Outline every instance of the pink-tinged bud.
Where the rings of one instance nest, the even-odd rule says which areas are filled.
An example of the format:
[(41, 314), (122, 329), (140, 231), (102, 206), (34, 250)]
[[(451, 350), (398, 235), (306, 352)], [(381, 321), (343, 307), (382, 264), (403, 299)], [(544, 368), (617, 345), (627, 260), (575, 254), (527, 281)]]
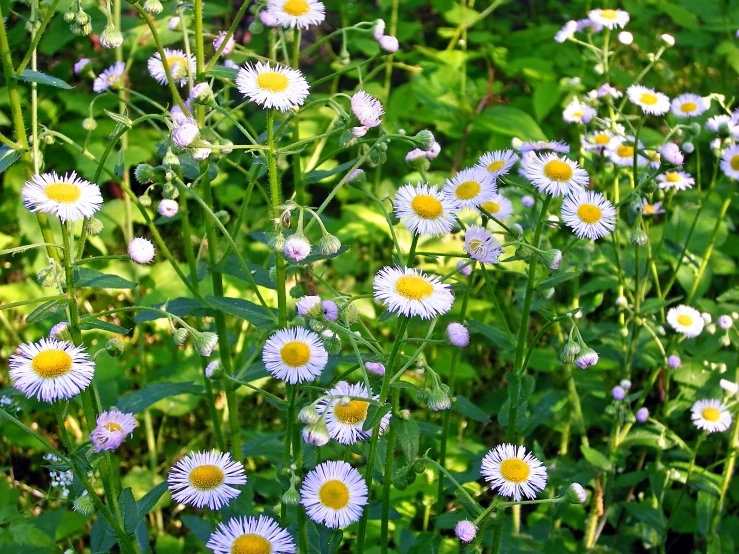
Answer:
[(141, 264), (148, 264), (154, 259), (155, 251), (153, 244), (148, 240), (141, 237), (137, 237), (130, 241), (128, 245), (128, 253), (132, 261)]
[(398, 51), (399, 47), (399, 43), (396, 37), (385, 35), (380, 38), (378, 42), (381, 48), (386, 51), (390, 53), (394, 53)]

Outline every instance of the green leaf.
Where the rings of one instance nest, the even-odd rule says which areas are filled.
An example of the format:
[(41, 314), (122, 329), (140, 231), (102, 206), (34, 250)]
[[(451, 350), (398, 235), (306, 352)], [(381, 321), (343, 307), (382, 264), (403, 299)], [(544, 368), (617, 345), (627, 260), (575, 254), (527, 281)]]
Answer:
[(406, 420), (399, 417), (392, 417), (391, 424), (396, 427), (397, 439), (405, 456), (408, 463), (412, 463), (415, 459), (418, 453), (420, 441), (420, 434), (418, 425), (413, 418)]
[(664, 515), (651, 506), (637, 502), (629, 502), (627, 503), (622, 503), (622, 505), (629, 513), (640, 521), (646, 523), (648, 527), (657, 531), (660, 535), (664, 534), (666, 526), (666, 521)]
[(90, 546), (91, 554), (109, 554), (117, 542), (116, 538), (106, 521), (101, 517), (93, 524), (90, 535)]
[(610, 471), (612, 466), (611, 463), (605, 455), (596, 449), (584, 446), (581, 446), (581, 452), (590, 465), (603, 471)]
[(168, 481), (163, 481), (148, 492), (146, 494), (137, 504), (137, 510), (139, 518), (143, 518), (154, 507), (161, 497), (168, 489)]
[(27, 521), (18, 521), (11, 524), (9, 528), (10, 535), (16, 545), (30, 546), (34, 547), (53, 548), (55, 544), (54, 540), (40, 529)]
[(696, 514), (699, 536), (706, 536), (709, 530), (711, 521), (718, 499), (716, 496), (706, 491), (699, 491), (697, 497), (696, 510)]
[(22, 149), (16, 150), (4, 145), (5, 146), (0, 147), (0, 174), (6, 170), (22, 156), (25, 151)]
[[(229, 256), (221, 263), (212, 266), (208, 266), (211, 270), (219, 273), (231, 275), (240, 279), (245, 282), (249, 282), (249, 280), (236, 256)], [(247, 263), (246, 265), (250, 272), (252, 278), (257, 285), (265, 288), (276, 289), (275, 283), (270, 279), (268, 271), (259, 265)]]
[[(240, 318), (250, 323), (256, 328), (270, 330), (275, 328), (275, 321), (266, 313), (264, 308), (247, 300), (237, 298), (206, 296), (206, 300), (215, 308), (226, 313)], [(276, 315), (276, 310), (271, 309), (272, 313)]]
[(662, 300), (659, 298), (648, 298), (645, 302), (641, 304), (639, 311), (639, 316), (646, 316), (657, 312), (675, 302), (681, 297), (674, 297), (676, 298)]
[(379, 406), (373, 404), (369, 406), (367, 417), (362, 427), (363, 431), (368, 431), (380, 423), (382, 417), (386, 415), (391, 409), (391, 405), (387, 404)]
[(729, 302), (739, 300), (739, 287), (734, 287), (726, 291), (717, 297), (716, 301), (720, 303), (725, 302)]
[(464, 396), (455, 396), (455, 400), (452, 404), (452, 408), (456, 411), (469, 418), (479, 422), (486, 423), (490, 423), (490, 417), (484, 411), (474, 404)]
[(553, 288), (562, 283), (577, 277), (582, 273), (579, 271), (572, 271), (574, 272), (559, 273), (552, 276), (542, 281), (538, 284), (537, 289), (541, 290)]
[(126, 488), (119, 494), (118, 501), (119, 509), (123, 518), (123, 527), (127, 534), (133, 534), (140, 520), (138, 513), (135, 499), (131, 488)]
[[(203, 317), (209, 317), (214, 315), (214, 312), (202, 304), (199, 300), (193, 298), (181, 297), (168, 302), (154, 305), (153, 308), (163, 309), (166, 303), (166, 311), (171, 314), (180, 317), (190, 316)], [(165, 318), (166, 315), (159, 313), (147, 311), (143, 311), (135, 316), (134, 321), (140, 323)]]
[(479, 333), (483, 335), (491, 341), (496, 349), (500, 349), (511, 350), (514, 345), (509, 336), (503, 331), (498, 328), (483, 324), (474, 320), (468, 320), (468, 325), (472, 333)]
[(208, 77), (214, 77), (221, 78), (233, 81), (236, 77), (238, 73), (238, 69), (217, 65), (206, 72), (205, 75)]
[(35, 83), (51, 86), (64, 89), (72, 89), (73, 87), (64, 81), (56, 77), (51, 76), (32, 70), (24, 69), (20, 76), (14, 77), (18, 80), (26, 82)]
[(80, 287), (85, 287), (107, 289), (131, 289), (137, 286), (138, 283), (133, 282), (116, 275), (109, 274), (105, 274), (99, 271), (87, 268), (80, 268), (75, 270), (75, 286)]
[(330, 170), (314, 170), (307, 174), (303, 179), (303, 184), (312, 184), (337, 174), (342, 173), (354, 166), (357, 161), (353, 159), (349, 161), (339, 165)]
[(493, 132), (511, 137), (517, 137), (523, 140), (546, 140), (546, 136), (533, 118), (527, 113), (515, 107), (504, 105), (495, 105), (483, 111), (475, 121), (474, 128), (478, 131), (489, 132)]
[(84, 323), (80, 325), (81, 329), (86, 330), (90, 330), (95, 329), (105, 331), (116, 334), (120, 334), (124, 335), (128, 334), (130, 330), (115, 324), (97, 319), (92, 319), (94, 320), (89, 320)]
[(125, 395), (116, 401), (116, 406), (121, 412), (138, 413), (155, 403), (165, 398), (182, 394), (203, 394), (203, 389), (192, 382), (156, 382), (148, 384), (145, 388), (134, 391)]
[(184, 525), (188, 527), (194, 536), (204, 544), (209, 540), (211, 533), (211, 526), (209, 522), (197, 516), (191, 515), (181, 516), (180, 519)]
[(33, 310), (26, 318), (26, 323), (34, 323), (42, 320), (64, 310), (70, 302), (70, 299), (66, 298), (47, 302), (42, 304)]

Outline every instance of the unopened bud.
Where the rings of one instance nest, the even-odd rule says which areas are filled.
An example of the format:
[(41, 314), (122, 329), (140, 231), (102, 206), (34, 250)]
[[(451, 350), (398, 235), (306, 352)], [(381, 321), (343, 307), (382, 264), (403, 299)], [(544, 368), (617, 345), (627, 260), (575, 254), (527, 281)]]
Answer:
[(117, 337), (113, 337), (107, 341), (106, 346), (106, 351), (111, 357), (115, 358), (119, 357), (123, 354), (125, 347), (124, 343)]

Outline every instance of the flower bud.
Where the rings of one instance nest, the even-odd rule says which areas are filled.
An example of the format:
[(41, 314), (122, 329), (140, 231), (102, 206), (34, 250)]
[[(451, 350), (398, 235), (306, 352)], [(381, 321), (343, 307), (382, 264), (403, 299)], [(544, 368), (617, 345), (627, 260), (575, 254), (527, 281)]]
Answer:
[(347, 320), (350, 325), (358, 322), (360, 318), (358, 309), (354, 303), (347, 303), (343, 308), (344, 315), (345, 315)]
[(325, 446), (330, 440), (327, 427), (324, 420), (320, 419), (317, 423), (308, 425), (305, 426), (302, 431), (303, 440), (307, 443), (317, 446)]
[(477, 529), (473, 523), (467, 520), (459, 521), (455, 527), (455, 534), (459, 540), (465, 543), (472, 542), (475, 538), (477, 533)]
[(431, 147), (435, 141), (434, 134), (430, 131), (425, 129), (418, 132), (413, 139), (413, 140), (418, 147), (424, 151), (428, 151)]
[(73, 510), (85, 516), (90, 516), (95, 513), (96, 510), (94, 502), (88, 495), (86, 492), (83, 495), (76, 498), (73, 504)]
[(82, 126), (84, 130), (89, 131), (93, 131), (97, 128), (97, 124), (95, 119), (91, 118), (85, 118), (82, 123)]
[(580, 484), (576, 483), (572, 483), (568, 488), (565, 494), (565, 498), (569, 503), (574, 504), (584, 504), (587, 498), (587, 494), (584, 488)]
[(675, 40), (673, 36), (668, 34), (662, 34), (661, 37), (662, 41), (669, 47), (674, 46), (675, 42)]
[(660, 153), (662, 158), (672, 164), (678, 166), (683, 165), (684, 157), (676, 143), (668, 143), (661, 149)]
[(154, 180), (156, 169), (148, 164), (143, 163), (137, 165), (134, 171), (134, 174), (138, 182), (142, 184), (148, 184)]
[(437, 387), (430, 392), (427, 402), (428, 408), (433, 411), (442, 411), (451, 408), (451, 401), (447, 392), (441, 388)]
[(303, 407), (298, 415), (298, 419), (302, 422), (311, 425), (316, 424), (320, 420), (320, 416), (317, 411), (313, 404)]
[(599, 357), (597, 353), (586, 345), (583, 345), (580, 354), (575, 358), (574, 363), (582, 369), (586, 369), (588, 367), (596, 365), (598, 361)]
[(695, 148), (695, 147), (693, 143), (688, 141), (689, 142), (684, 142), (682, 146), (682, 149), (685, 153), (690, 154), (694, 152)]
[(160, 14), (163, 10), (162, 3), (158, 0), (146, 0), (143, 6), (143, 10), (150, 14), (156, 15)]
[(173, 335), (173, 339), (176, 344), (180, 346), (184, 344), (187, 339), (189, 332), (186, 328), (179, 328), (174, 331)]
[(642, 407), (637, 411), (636, 416), (636, 420), (640, 423), (644, 423), (648, 420), (649, 416), (649, 412), (647, 408), (646, 407)]
[(323, 255), (332, 255), (339, 251), (341, 247), (341, 241), (335, 236), (327, 232), (320, 240), (319, 245), (320, 250)]
[(465, 326), (456, 322), (451, 322), (446, 329), (446, 335), (447, 339), (451, 345), (461, 348), (468, 346), (470, 341), (469, 332)]
[(627, 379), (622, 379), (619, 384), (623, 389), (627, 391), (632, 387), (632, 383), (631, 381)]
[(295, 487), (291, 485), (291, 486), (282, 496), (282, 503), (288, 505), (296, 505), (300, 504), (301, 498), (300, 494)]
[(199, 83), (193, 87), (191, 92), (190, 97), (195, 103), (206, 105), (213, 103), (215, 98), (213, 91), (208, 83)]
[(293, 234), (284, 242), (283, 253), (284, 255), (296, 262), (300, 262), (309, 256), (311, 251), (311, 243), (301, 234)]
[(37, 275), (37, 282), (43, 287), (50, 287), (54, 286), (57, 282), (57, 277), (55, 265), (51, 265), (40, 270)]
[(641, 246), (647, 243), (648, 239), (648, 235), (640, 228), (635, 229), (631, 235), (631, 242), (632, 244)]
[(626, 392), (623, 387), (619, 386), (615, 386), (612, 390), (612, 396), (614, 400), (619, 401), (623, 400), (626, 396)]
[(182, 62), (176, 62), (170, 66), (170, 72), (174, 80), (178, 81), (188, 78), (188, 68)]
[(76, 18), (76, 12), (75, 12), (71, 10), (68, 10), (64, 12), (63, 16), (63, 20), (67, 23), (72, 23)]
[(385, 35), (380, 38), (378, 42), (381, 48), (386, 51), (390, 53), (395, 53), (399, 48), (399, 43), (397, 38), (389, 35)]
[(220, 379), (225, 375), (225, 372), (222, 364), (220, 360), (215, 360), (206, 365), (205, 374), (206, 378), (215, 380)]
[(115, 26), (111, 21), (109, 21), (100, 37), (100, 44), (105, 48), (114, 49), (120, 47), (123, 42), (123, 35)]
[(210, 356), (218, 342), (218, 334), (211, 332), (193, 332), (193, 336), (195, 347), (201, 356)]
[(564, 363), (572, 363), (581, 350), (580, 346), (572, 340), (568, 338), (560, 354), (560, 360)]
[(107, 341), (106, 346), (106, 351), (111, 357), (116, 358), (121, 356), (125, 350), (125, 346), (122, 340), (116, 337), (113, 337)]
[(551, 270), (557, 270), (562, 260), (562, 252), (557, 249), (552, 249), (541, 253), (540, 254), (542, 261), (547, 268)]
[(176, 127), (172, 133), (172, 140), (177, 147), (182, 148), (187, 148), (196, 140), (197, 140), (200, 134), (199, 129), (196, 123), (193, 119), (189, 119), (188, 121)]
[(321, 337), (323, 342), (324, 347), (328, 353), (333, 355), (338, 354), (341, 350), (341, 341), (339, 335), (328, 329), (321, 333)]
[(90, 16), (84, 11), (80, 9), (76, 14), (75, 21), (78, 25), (83, 26), (90, 24), (91, 20)]
[(311, 319), (319, 319), (323, 314), (323, 309), (320, 296), (315, 295), (307, 295), (301, 297), (296, 303), (296, 308), (298, 315)]

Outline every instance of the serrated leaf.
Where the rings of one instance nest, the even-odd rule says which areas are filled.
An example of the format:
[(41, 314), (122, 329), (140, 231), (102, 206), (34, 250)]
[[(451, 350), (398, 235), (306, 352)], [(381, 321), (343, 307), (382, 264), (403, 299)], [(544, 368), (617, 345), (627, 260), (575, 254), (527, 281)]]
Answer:
[(381, 419), (391, 410), (391, 405), (387, 404), (379, 406), (373, 404), (368, 407), (368, 413), (362, 428), (364, 431), (368, 431), (373, 428), (380, 423)]
[(490, 416), (487, 414), (464, 396), (455, 396), (455, 400), (452, 404), (453, 409), (466, 417), (482, 423), (490, 423)]
[(591, 447), (581, 446), (581, 452), (590, 465), (603, 471), (610, 471), (612, 467), (611, 463), (605, 455), (599, 451)]
[(22, 149), (16, 150), (4, 145), (5, 146), (0, 147), (0, 174), (6, 170), (22, 156), (25, 151)]
[(116, 406), (121, 412), (139, 413), (153, 404), (165, 398), (182, 394), (203, 394), (203, 389), (192, 382), (156, 382), (148, 384), (145, 388), (134, 391), (125, 395), (116, 401)]
[[(224, 297), (206, 296), (206, 300), (215, 308), (226, 313), (247, 321), (256, 328), (270, 330), (275, 328), (275, 320), (270, 318), (263, 307), (244, 299)], [(277, 313), (275, 309), (270, 308), (273, 314)]]
[(27, 521), (18, 521), (11, 524), (9, 528), (10, 535), (15, 543), (14, 544), (35, 547), (39, 547), (50, 548), (55, 546), (54, 540), (40, 529)]
[(418, 425), (413, 418), (406, 420), (399, 417), (393, 417), (390, 423), (396, 427), (397, 439), (405, 456), (408, 463), (412, 463), (415, 459), (418, 453), (420, 442), (420, 434)]
[(80, 287), (85, 287), (107, 289), (131, 289), (136, 287), (138, 283), (127, 280), (117, 275), (109, 274), (105, 274), (99, 271), (87, 268), (80, 268), (75, 270), (75, 286)]
[(17, 80), (27, 82), (41, 84), (68, 90), (74, 88), (64, 81), (56, 77), (51, 76), (29, 69), (24, 69), (20, 75), (15, 77)]
[(42, 304), (33, 310), (26, 318), (26, 323), (34, 323), (42, 320), (64, 310), (70, 302), (70, 298), (65, 298), (47, 302)]
[(93, 524), (90, 535), (90, 546), (91, 554), (109, 554), (117, 542), (115, 536), (104, 518), (101, 517)]

